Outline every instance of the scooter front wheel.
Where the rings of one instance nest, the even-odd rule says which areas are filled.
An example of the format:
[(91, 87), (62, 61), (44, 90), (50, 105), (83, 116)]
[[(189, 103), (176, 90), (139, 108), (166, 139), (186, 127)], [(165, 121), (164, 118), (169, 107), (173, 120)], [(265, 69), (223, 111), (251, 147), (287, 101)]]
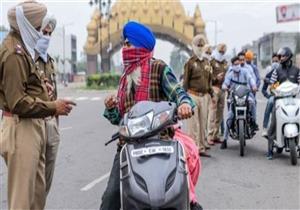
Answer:
[(290, 139), (289, 142), (290, 156), (290, 160), (292, 165), (297, 165), (297, 153), (296, 142), (296, 138), (292, 139)]

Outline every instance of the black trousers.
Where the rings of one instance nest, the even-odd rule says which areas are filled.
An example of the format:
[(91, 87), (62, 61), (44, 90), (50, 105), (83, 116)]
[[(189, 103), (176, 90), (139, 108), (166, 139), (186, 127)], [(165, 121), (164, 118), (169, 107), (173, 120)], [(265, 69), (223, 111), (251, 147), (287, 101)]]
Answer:
[(100, 210), (120, 210), (121, 206), (120, 195), (120, 153), (119, 150), (115, 156), (111, 172), (107, 186), (107, 187), (102, 197), (102, 202), (100, 208)]

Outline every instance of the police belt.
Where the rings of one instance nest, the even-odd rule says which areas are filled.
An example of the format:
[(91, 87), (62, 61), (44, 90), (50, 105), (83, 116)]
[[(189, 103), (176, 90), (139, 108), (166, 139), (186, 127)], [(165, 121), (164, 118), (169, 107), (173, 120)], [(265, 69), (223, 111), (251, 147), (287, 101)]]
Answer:
[(189, 88), (188, 93), (193, 95), (196, 96), (200, 96), (201, 97), (205, 95), (207, 93), (204, 93), (200, 92), (190, 89)]

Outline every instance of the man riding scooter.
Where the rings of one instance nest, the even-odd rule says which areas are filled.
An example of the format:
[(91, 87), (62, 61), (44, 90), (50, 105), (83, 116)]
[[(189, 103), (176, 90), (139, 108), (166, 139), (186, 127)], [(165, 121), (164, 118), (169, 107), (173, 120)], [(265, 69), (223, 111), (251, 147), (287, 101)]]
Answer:
[[(124, 72), (120, 80), (118, 93), (118, 97), (112, 96), (106, 98), (105, 103), (106, 109), (104, 115), (113, 125), (118, 125), (123, 116), (138, 102), (143, 101), (152, 101), (156, 102), (163, 101), (168, 101), (175, 102), (178, 107), (178, 114), (181, 119), (186, 119), (192, 117), (192, 109), (194, 106), (194, 102), (182, 88), (178, 82), (172, 71), (163, 61), (159, 60), (153, 59), (153, 51), (156, 40), (151, 30), (142, 24), (135, 22), (129, 22), (124, 26), (123, 33), (123, 37), (124, 41), (122, 50), (124, 67)], [(120, 141), (118, 150), (113, 165), (107, 187), (102, 197), (101, 210), (120, 210), (121, 205), (120, 200), (120, 151), (125, 142)], [(196, 202), (195, 197), (191, 201), (191, 210), (199, 210), (203, 208)], [(170, 132), (166, 135), (172, 135)]]
[[(235, 85), (246, 85), (250, 87), (248, 88), (251, 88), (253, 92), (256, 92), (257, 90), (255, 82), (248, 72), (245, 68), (241, 68), (239, 58), (235, 57), (231, 59), (232, 65), (229, 70), (229, 73), (225, 75), (225, 80), (222, 86), (222, 90), (228, 91), (234, 88)], [(222, 144), (221, 145), (221, 149), (226, 149), (227, 147), (227, 141), (229, 134), (229, 126), (230, 128), (233, 121), (234, 115), (234, 114), (230, 106), (226, 121), (227, 126), (225, 126), (224, 140)], [(255, 101), (254, 96), (251, 92), (249, 99), (248, 97), (248, 102), (250, 105), (250, 110), (251, 114), (254, 119), (254, 123), (256, 123), (255, 115), (256, 117), (255, 108)]]
[[(294, 66), (292, 60), (293, 54), (290, 48), (286, 47), (282, 47), (278, 52), (277, 55), (279, 56), (281, 65), (272, 73), (270, 84), (272, 85), (276, 84), (276, 83), (280, 85), (282, 83), (288, 80), (289, 81), (296, 84), (300, 84), (300, 69)], [(273, 139), (275, 139), (276, 135), (276, 117), (275, 112), (276, 110), (274, 105), (272, 114), (271, 123), (268, 132), (268, 144), (269, 142), (267, 158), (270, 159), (274, 158), (273, 157), (273, 153), (272, 148)]]

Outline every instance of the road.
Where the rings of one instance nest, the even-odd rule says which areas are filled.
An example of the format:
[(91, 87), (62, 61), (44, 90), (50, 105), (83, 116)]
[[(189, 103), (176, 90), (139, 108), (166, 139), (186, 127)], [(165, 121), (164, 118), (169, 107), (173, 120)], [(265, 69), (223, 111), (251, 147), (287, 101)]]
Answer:
[[(272, 161), (267, 160), (265, 156), (267, 144), (265, 139), (261, 138), (259, 132), (254, 139), (247, 142), (245, 158), (239, 157), (239, 144), (234, 141), (228, 141), (228, 150), (220, 150), (218, 145), (213, 147), (210, 152), (213, 158), (202, 158), (202, 170), (197, 189), (198, 200), (205, 209), (300, 209), (300, 163), (296, 167), (290, 165), (288, 153), (276, 155)], [(60, 90), (60, 97), (67, 97), (76, 101), (77, 106), (69, 117), (63, 117), (60, 124), (61, 140), (54, 179), (51, 192), (48, 197), (46, 209), (99, 209), (102, 194), (105, 189), (107, 180), (116, 148), (114, 143), (105, 148), (104, 143), (117, 128), (112, 125), (102, 117), (104, 107), (103, 101), (108, 92), (76, 90), (68, 88)], [(6, 168), (1, 158), (0, 163), (0, 209), (7, 209), (7, 201), (6, 192), (7, 177)], [(265, 106), (265, 102), (260, 96), (258, 102), (258, 121), (261, 126)]]

